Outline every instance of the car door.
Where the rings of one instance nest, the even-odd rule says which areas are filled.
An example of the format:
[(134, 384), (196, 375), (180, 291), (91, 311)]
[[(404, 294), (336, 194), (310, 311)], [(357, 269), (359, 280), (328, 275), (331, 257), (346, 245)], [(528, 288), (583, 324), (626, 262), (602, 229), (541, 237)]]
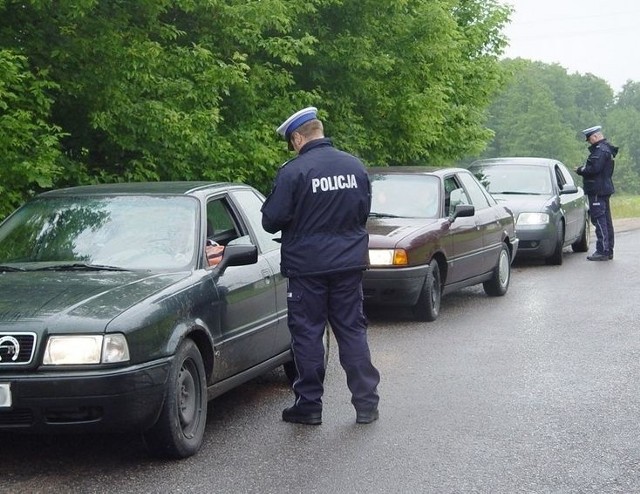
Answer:
[(474, 206), (475, 210), (475, 217), (477, 229), (482, 235), (483, 252), (481, 257), (481, 261), (478, 266), (479, 270), (476, 274), (480, 274), (489, 271), (495, 267), (498, 261), (498, 257), (501, 249), (503, 230), (501, 222), (497, 212), (487, 198), (480, 185), (470, 172), (460, 172), (458, 176), (464, 187), (471, 202)]
[[(451, 251), (448, 261), (447, 285), (460, 282), (479, 273), (480, 268), (478, 266), (482, 264), (483, 244), (482, 235), (477, 225), (475, 216), (469, 217), (459, 217), (450, 223), (448, 236), (451, 240)], [(457, 204), (472, 204), (458, 178), (454, 174), (444, 178), (445, 214), (451, 216)]]
[(281, 245), (279, 241), (280, 234), (271, 234), (262, 228), (262, 214), (260, 210), (265, 198), (253, 190), (239, 190), (232, 193), (235, 202), (240, 205), (247, 224), (255, 238), (261, 254), (267, 261), (273, 273), (272, 284), (274, 289), (275, 303), (276, 308), (274, 316), (277, 320), (277, 329), (274, 344), (274, 354), (280, 353), (290, 348), (290, 334), (287, 323), (287, 289), (286, 278), (280, 273), (280, 249)]
[[(581, 235), (583, 227), (585, 223), (585, 203), (583, 191), (577, 187), (568, 169), (563, 164), (559, 163), (554, 166), (554, 171), (559, 190), (559, 196), (562, 210), (563, 210), (566, 223), (565, 228), (565, 239), (569, 240), (576, 239)], [(565, 192), (567, 187), (576, 188), (576, 192), (572, 193), (562, 193), (564, 188)]]
[[(219, 320), (219, 339), (216, 343), (216, 354), (214, 362), (218, 375), (222, 378), (228, 377), (261, 363), (273, 356), (276, 335), (278, 323), (274, 280), (275, 274), (267, 256), (259, 251), (257, 263), (243, 266), (230, 266), (220, 275), (214, 266), (210, 268), (217, 292)], [(223, 246), (235, 243), (259, 244), (254, 234), (247, 226), (240, 208), (229, 195), (210, 197), (206, 203), (206, 216), (207, 238)]]

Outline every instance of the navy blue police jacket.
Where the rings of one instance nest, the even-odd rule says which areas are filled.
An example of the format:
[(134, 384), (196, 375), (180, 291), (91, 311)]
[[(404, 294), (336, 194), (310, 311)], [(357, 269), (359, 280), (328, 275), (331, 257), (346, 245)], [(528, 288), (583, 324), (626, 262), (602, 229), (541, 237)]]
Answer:
[(576, 172), (583, 177), (583, 188), (586, 195), (610, 195), (614, 193), (614, 187), (612, 179), (615, 164), (614, 159), (618, 151), (618, 147), (611, 145), (605, 138), (589, 147), (590, 153), (585, 165), (578, 168)]
[(358, 158), (335, 148), (329, 138), (321, 138), (306, 143), (295, 158), (287, 162), (279, 169), (271, 192), (262, 207), (262, 226), (270, 233), (282, 232), (281, 271), (285, 277), (311, 276), (366, 269), (368, 264), (368, 236), (366, 224), (371, 204), (371, 186), (366, 168)]

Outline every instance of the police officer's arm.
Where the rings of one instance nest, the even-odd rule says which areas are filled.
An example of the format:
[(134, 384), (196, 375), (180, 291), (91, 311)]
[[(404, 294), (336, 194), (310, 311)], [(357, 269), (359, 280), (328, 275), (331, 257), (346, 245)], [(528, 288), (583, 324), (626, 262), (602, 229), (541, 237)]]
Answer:
[(597, 175), (602, 172), (605, 166), (607, 158), (607, 153), (598, 147), (594, 151), (588, 158), (585, 165), (577, 169), (576, 171), (579, 175), (588, 177)]
[(270, 194), (265, 201), (261, 209), (262, 213), (262, 225), (265, 230), (270, 233), (275, 233), (284, 229), (291, 221), (293, 214), (293, 199), (292, 188), (290, 182), (284, 178), (280, 171), (274, 183), (274, 186)]

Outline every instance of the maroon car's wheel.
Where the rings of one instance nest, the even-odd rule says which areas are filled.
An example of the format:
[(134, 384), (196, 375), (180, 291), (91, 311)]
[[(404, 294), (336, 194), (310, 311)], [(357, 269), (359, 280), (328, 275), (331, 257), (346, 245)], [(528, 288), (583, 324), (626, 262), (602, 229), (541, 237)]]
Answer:
[(439, 267), (437, 262), (434, 259), (430, 264), (428, 269), (426, 278), (421, 292), (417, 302), (413, 309), (414, 316), (417, 320), (430, 322), (436, 320), (439, 314), (441, 299), (441, 283)]
[(501, 296), (507, 293), (510, 280), (511, 268), (511, 261), (509, 247), (503, 243), (498, 257), (498, 261), (495, 267), (491, 278), (483, 283), (483, 287), (487, 295), (492, 296)]
[(199, 449), (202, 443), (206, 423), (207, 411), (207, 398), (205, 370), (200, 352), (192, 340), (185, 340), (178, 349), (174, 358), (167, 383), (165, 399), (158, 421), (144, 435), (145, 444), (150, 453), (155, 456), (169, 458), (183, 458), (195, 454)]

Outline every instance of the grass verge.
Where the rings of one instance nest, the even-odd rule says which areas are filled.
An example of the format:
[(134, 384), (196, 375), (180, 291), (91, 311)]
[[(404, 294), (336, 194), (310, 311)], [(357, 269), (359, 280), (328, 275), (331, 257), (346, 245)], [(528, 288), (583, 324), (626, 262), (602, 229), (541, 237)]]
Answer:
[(612, 213), (612, 217), (617, 219), (622, 218), (635, 218), (640, 217), (640, 195), (625, 195), (613, 194), (610, 202)]

